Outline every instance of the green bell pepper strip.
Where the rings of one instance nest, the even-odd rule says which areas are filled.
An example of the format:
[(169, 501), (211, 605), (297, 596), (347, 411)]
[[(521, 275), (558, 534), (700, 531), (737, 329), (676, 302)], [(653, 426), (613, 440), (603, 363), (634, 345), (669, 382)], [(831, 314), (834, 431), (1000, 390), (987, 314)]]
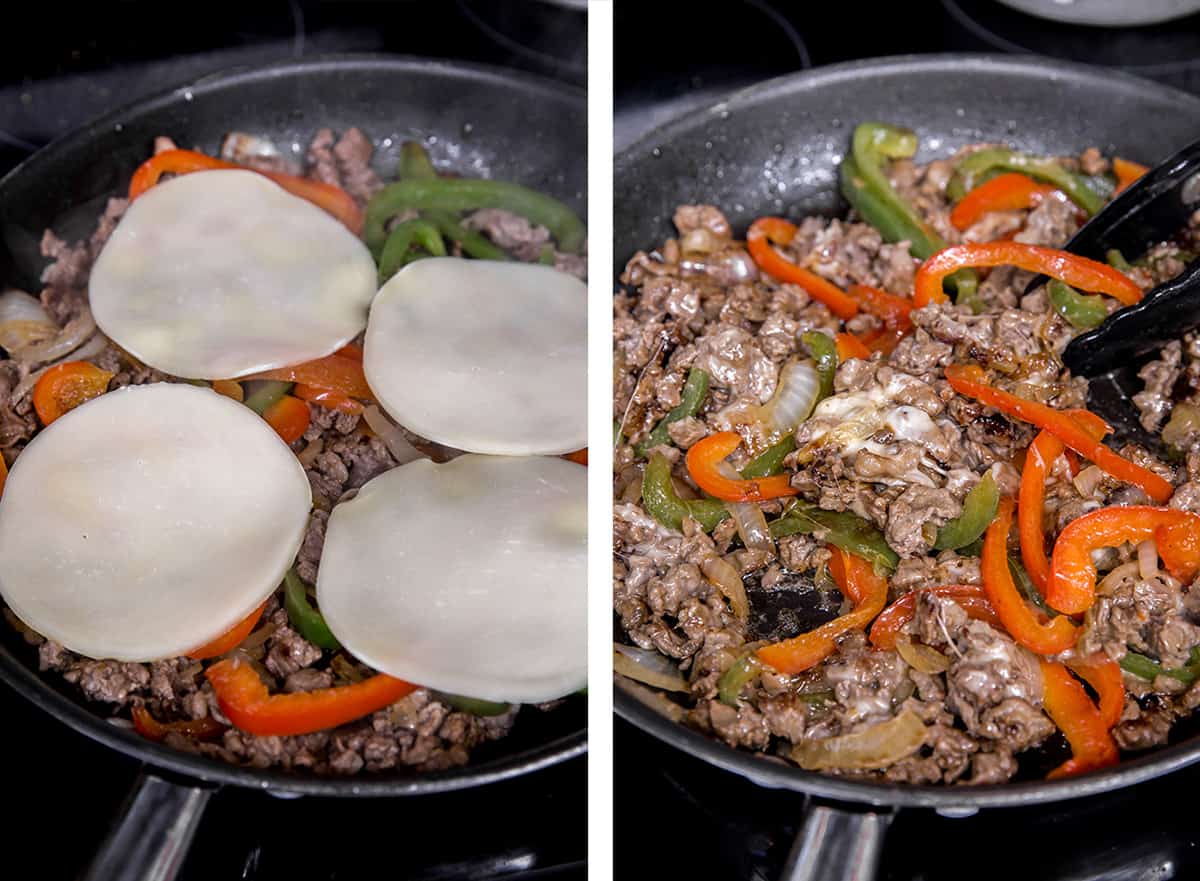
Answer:
[(293, 383), (273, 380), (252, 380), (246, 382), (246, 391), (243, 403), (260, 415), (280, 400), (292, 390)]
[(459, 245), (460, 249), (469, 256), (477, 259), (499, 261), (509, 261), (513, 258), (505, 251), (493, 243), (481, 233), (467, 228), (452, 215), (442, 211), (427, 211), (424, 216), (437, 227), (444, 236)]
[(682, 419), (694, 416), (699, 412), (707, 392), (710, 378), (707, 372), (699, 368), (691, 368), (682, 389), (680, 403), (667, 413), (647, 437), (634, 446), (634, 451), (637, 456), (645, 456), (653, 447), (663, 444), (670, 444), (671, 440), (668, 431), (669, 425)]
[(976, 486), (972, 488), (965, 498), (962, 513), (942, 526), (937, 532), (937, 537), (933, 544), (935, 550), (955, 550), (969, 545), (982, 535), (995, 518), (999, 502), (999, 492), (992, 474), (989, 470)]
[(555, 263), (555, 252), (553, 247), (549, 242), (541, 247), (537, 263), (541, 265), (554, 267)]
[(438, 175), (426, 150), (418, 141), (407, 141), (401, 146), (398, 173), (399, 179), (414, 179), (423, 180), (436, 179)]
[(438, 257), (445, 256), (446, 252), (442, 236), (437, 227), (427, 220), (416, 218), (399, 223), (391, 230), (379, 256), (379, 280), (381, 284), (385, 282), (408, 263), (420, 258), (418, 254), (410, 253), (415, 244), (424, 251), (426, 255)]
[(289, 620), (294, 628), (308, 641), (321, 648), (335, 650), (341, 647), (339, 642), (330, 630), (323, 617), (309, 602), (305, 585), (293, 568), (284, 577), (284, 595), (285, 607)]
[(458, 711), (477, 716), (498, 716), (508, 712), (511, 708), (511, 704), (491, 701), (435, 691), (434, 695), (437, 699)]
[(747, 684), (760, 674), (763, 668), (753, 650), (742, 654), (728, 670), (721, 677), (718, 683), (718, 697), (721, 702), (733, 707), (738, 707), (740, 693)]
[(1091, 217), (1105, 205), (1106, 196), (1098, 191), (1098, 185), (1088, 180), (1086, 176), (1069, 171), (1054, 159), (1034, 156), (1006, 148), (989, 148), (969, 154), (959, 161), (947, 186), (947, 196), (955, 203), (981, 182), (983, 174), (997, 170), (1016, 172), (1056, 186)]
[(1105, 257), (1107, 263), (1112, 267), (1122, 272), (1127, 273), (1131, 272), (1134, 268), (1126, 259), (1120, 250), (1115, 248), (1107, 250)]
[(895, 570), (899, 560), (898, 555), (888, 545), (882, 533), (872, 524), (851, 512), (835, 512), (823, 510), (809, 503), (797, 501), (784, 511), (783, 516), (771, 522), (769, 526), (772, 536), (777, 539), (799, 533), (823, 533), (822, 541), (869, 560), (877, 567), (890, 572)]
[(364, 239), (370, 248), (377, 249), (386, 241), (386, 221), (402, 212), (411, 209), (423, 213), (433, 211), (457, 214), (485, 208), (505, 209), (547, 228), (562, 251), (578, 252), (586, 239), (586, 228), (570, 207), (556, 199), (520, 185), (496, 180), (435, 178), (431, 179), (401, 180), (383, 187), (368, 203), (365, 216)]
[(1019, 559), (1009, 554), (1007, 559), (1010, 572), (1017, 587), (1028, 601), (1034, 605), (1048, 617), (1053, 618), (1058, 616), (1059, 612), (1048, 605), (1041, 593), (1032, 581)]
[(1101, 296), (1097, 295), (1083, 295), (1058, 279), (1051, 279), (1048, 283), (1047, 288), (1049, 301), (1054, 310), (1072, 326), (1078, 329), (1090, 329), (1096, 327), (1108, 317), (1108, 311)]
[(706, 533), (730, 515), (724, 504), (716, 499), (701, 499), (691, 500), (681, 499), (675, 491), (671, 478), (671, 463), (660, 453), (654, 453), (644, 469), (642, 488), (642, 502), (647, 512), (659, 522), (669, 528), (680, 531), (685, 517), (690, 517), (698, 522)]
[(1140, 678), (1152, 681), (1159, 675), (1165, 675), (1175, 679), (1186, 685), (1190, 685), (1200, 679), (1200, 647), (1194, 647), (1185, 666), (1178, 668), (1165, 669), (1157, 662), (1141, 654), (1128, 651), (1118, 663), (1122, 669)]
[[(854, 131), (851, 153), (844, 158), (839, 169), (840, 188), (843, 195), (860, 216), (889, 242), (908, 241), (910, 253), (923, 261), (948, 245), (895, 191), (883, 170), (883, 162), (887, 159), (909, 158), (916, 153), (917, 142), (914, 132), (879, 123), (862, 123)], [(979, 313), (984, 306), (977, 296), (978, 278), (973, 269), (963, 269), (946, 279), (956, 292), (956, 301)]]
[(834, 378), (838, 364), (837, 350), (835, 341), (828, 334), (818, 331), (807, 331), (802, 336), (802, 340), (807, 347), (815, 362), (816, 370), (820, 383), (820, 387), (817, 399), (817, 403), (833, 394)]
[(796, 449), (795, 436), (789, 435), (753, 459), (741, 472), (742, 477), (748, 479), (768, 477), (781, 473), (783, 469), (783, 461), (787, 455)]

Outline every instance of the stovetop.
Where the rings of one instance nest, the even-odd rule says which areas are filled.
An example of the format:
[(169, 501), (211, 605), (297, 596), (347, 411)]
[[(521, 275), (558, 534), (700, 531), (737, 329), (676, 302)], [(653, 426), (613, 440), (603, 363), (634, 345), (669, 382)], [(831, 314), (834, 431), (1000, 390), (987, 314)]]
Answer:
[[(125, 0), (119, 3), (72, 4), (69, 12), (57, 3), (22, 4), (20, 28), (9, 27), (0, 64), (0, 174), (59, 135), (134, 99), (224, 68), (333, 53), (378, 52), (458, 59), (519, 69), (581, 87), (586, 80), (584, 16), (543, 0), (435, 0), (431, 2), (380, 2), (376, 0), (275, 0), (252, 3), (212, 0), (181, 15), (159, 3)], [(586, 759), (579, 758), (525, 777), (473, 790), (417, 799), (278, 799), (256, 792), (222, 789), (211, 800), (182, 873), (184, 881), (258, 881), (392, 877), (421, 881), (574, 880), (586, 877)], [(67, 729), (0, 686), (0, 749), (4, 753), (9, 809), (5, 815), (3, 877), (36, 877), (56, 881), (77, 877), (103, 838), (140, 770), (137, 764)]]
[[(615, 138), (618, 151), (650, 128), (682, 112), (708, 105), (732, 90), (812, 66), (884, 55), (954, 51), (1031, 52), (1115, 67), (1200, 93), (1200, 15), (1167, 25), (1118, 32), (1046, 22), (1013, 11), (991, 0), (950, 0), (885, 4), (800, 4), (779, 0), (747, 0), (722, 4), (721, 14), (701, 12), (701, 4), (673, 0), (659, 3), (620, 4), (616, 7)], [(1200, 877), (1200, 831), (1184, 807), (1200, 783), (1200, 766), (1121, 793), (1066, 804), (988, 811), (955, 820), (927, 811), (905, 810), (894, 815), (883, 852), (882, 881), (947, 881), (969, 877), (978, 881), (1159, 881)], [(623, 879), (668, 877), (768, 881), (778, 877), (804, 816), (804, 795), (764, 789), (666, 746), (618, 718), (614, 734), (615, 877)]]

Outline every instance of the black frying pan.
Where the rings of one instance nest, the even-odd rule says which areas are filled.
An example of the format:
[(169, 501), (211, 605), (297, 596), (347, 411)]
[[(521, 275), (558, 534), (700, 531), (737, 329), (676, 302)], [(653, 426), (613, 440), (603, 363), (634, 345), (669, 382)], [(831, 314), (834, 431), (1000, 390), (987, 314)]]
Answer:
[[(968, 142), (1003, 141), (1038, 153), (1073, 154), (1090, 145), (1151, 165), (1200, 135), (1200, 98), (1113, 71), (1041, 59), (957, 54), (904, 57), (842, 64), (770, 81), (731, 96), (725, 102), (662, 126), (617, 157), (614, 176), (616, 271), (632, 255), (673, 235), (671, 215), (678, 204), (703, 202), (721, 206), (739, 231), (760, 214), (841, 214), (847, 209), (837, 192), (837, 169), (855, 123), (875, 119), (912, 127), (921, 135), (921, 159), (944, 156)], [(1038, 778), (984, 787), (901, 786), (829, 777), (737, 750), (666, 719), (618, 688), (614, 699), (617, 713), (647, 732), (688, 753), (768, 787), (792, 789), (824, 800), (811, 814), (788, 862), (787, 878), (867, 878), (873, 873), (887, 825), (888, 809), (906, 806), (931, 807), (946, 815), (969, 815), (981, 808), (1063, 800), (1125, 787), (1200, 760), (1200, 721), (1178, 725), (1172, 745), (1098, 773), (1049, 783)]]
[[(115, 112), (43, 149), (0, 181), (0, 282), (37, 292), (44, 260), (37, 249), (43, 229), (52, 227), (67, 240), (88, 236), (108, 196), (124, 193), (132, 172), (149, 154), (153, 138), (161, 134), (214, 154), (224, 133), (235, 130), (264, 134), (282, 148), (295, 145), (300, 157), (317, 128), (360, 126), (379, 146), (374, 165), (385, 178), (394, 178), (399, 146), (405, 139), (425, 140), (435, 160), (445, 159), (460, 173), (516, 181), (557, 195), (586, 217), (586, 102), (582, 92), (519, 74), (473, 65), (391, 57), (359, 56), (308, 61), (211, 75)], [(107, 723), (55, 675), (38, 675), (36, 655), (8, 625), (0, 625), (0, 678), (24, 697), (82, 734), (143, 762), (148, 768), (88, 877), (105, 881), (174, 877), (213, 785), (232, 784), (284, 795), (357, 796), (411, 796), (467, 788), (524, 774), (586, 751), (585, 706), (575, 697), (554, 712), (522, 712), (510, 736), (480, 749), (467, 767), (430, 774), (366, 774), (340, 779), (273, 770), (244, 768), (174, 750)]]

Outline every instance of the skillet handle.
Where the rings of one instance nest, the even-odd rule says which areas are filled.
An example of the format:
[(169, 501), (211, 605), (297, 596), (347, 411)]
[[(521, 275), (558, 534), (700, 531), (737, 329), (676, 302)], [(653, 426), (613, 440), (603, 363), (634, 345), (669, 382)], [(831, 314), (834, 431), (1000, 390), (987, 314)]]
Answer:
[(81, 881), (172, 881), (180, 873), (197, 827), (212, 792), (209, 788), (176, 783), (144, 772), (138, 779), (117, 821)]
[(886, 832), (891, 820), (891, 814), (865, 811), (851, 811), (823, 804), (815, 804), (808, 810), (803, 827), (794, 843), (779, 881), (873, 881), (876, 876)]

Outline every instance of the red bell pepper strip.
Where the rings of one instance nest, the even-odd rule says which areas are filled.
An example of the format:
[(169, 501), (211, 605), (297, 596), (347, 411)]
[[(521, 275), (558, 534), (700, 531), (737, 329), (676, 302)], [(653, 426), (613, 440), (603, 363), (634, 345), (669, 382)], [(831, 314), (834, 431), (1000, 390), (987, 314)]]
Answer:
[(871, 286), (855, 284), (849, 288), (849, 295), (858, 302), (862, 311), (880, 318), (886, 324), (898, 327), (902, 326), (911, 327), (910, 313), (914, 307), (911, 300)]
[(793, 675), (811, 668), (834, 652), (837, 637), (851, 630), (865, 629), (883, 610), (887, 600), (888, 585), (886, 577), (877, 574), (872, 564), (863, 558), (836, 548), (830, 548), (833, 553), (829, 566), (830, 572), (842, 593), (855, 603), (855, 608), (850, 612), (796, 637), (760, 648), (757, 653), (758, 659), (785, 674)]
[(1043, 705), (1046, 712), (1065, 735), (1074, 757), (1049, 773), (1048, 778), (1055, 779), (1100, 768), (1117, 763), (1118, 751), (1100, 710), (1094, 705), (1083, 687), (1062, 664), (1041, 660), (1043, 683)]
[(1066, 445), (1094, 463), (1114, 478), (1138, 486), (1152, 499), (1161, 504), (1169, 500), (1174, 491), (1170, 482), (1154, 472), (1122, 457), (1096, 439), (1069, 413), (996, 389), (987, 383), (985, 374), (978, 366), (956, 364), (945, 367), (945, 378), (955, 391), (1044, 429), (1059, 438)]
[(1097, 694), (1099, 710), (1106, 728), (1110, 729), (1119, 722), (1123, 713), (1126, 694), (1122, 670), (1118, 664), (1101, 651), (1086, 658), (1077, 658), (1066, 663), (1069, 669), (1088, 683)]
[(161, 152), (146, 160), (135, 172), (131, 179), (128, 198), (132, 202), (157, 183), (163, 174), (184, 174), (207, 170), (234, 169), (252, 171), (270, 179), (293, 195), (315, 204), (340, 221), (357, 236), (362, 233), (364, 218), (363, 212), (351, 196), (339, 187), (310, 179), (282, 173), (254, 169), (217, 159), (195, 151), (175, 149)]
[(927, 593), (940, 597), (953, 599), (971, 618), (984, 621), (998, 628), (1004, 626), (987, 598), (984, 587), (977, 585), (945, 585), (911, 591), (891, 603), (878, 617), (870, 629), (869, 638), (871, 643), (881, 649), (894, 649), (900, 631), (913, 617), (919, 593)]
[(4, 486), (8, 475), (8, 466), (1, 454), (0, 457), (0, 495), (2, 495)]
[(32, 393), (32, 403), (43, 425), (47, 426), (70, 410), (105, 393), (114, 374), (104, 370), (87, 361), (69, 361), (51, 367), (37, 380)]
[(981, 562), (985, 592), (1006, 630), (1015, 641), (1038, 654), (1054, 655), (1073, 647), (1078, 637), (1078, 629), (1065, 615), (1047, 621), (1031, 607), (1014, 584), (1008, 562), (1007, 541), (1013, 520), (1014, 500), (1010, 497), (1001, 499), (996, 518), (985, 534)]
[(284, 395), (263, 412), (263, 417), (288, 445), (300, 439), (310, 424), (311, 416), (308, 404), (291, 395)]
[(584, 466), (588, 466), (588, 448), (584, 448), (565, 455), (562, 457), (571, 461)]
[(779, 281), (798, 285), (815, 299), (823, 303), (836, 315), (844, 320), (853, 317), (859, 310), (858, 303), (835, 285), (822, 277), (792, 262), (775, 251), (771, 243), (786, 245), (792, 241), (797, 231), (796, 225), (778, 217), (763, 217), (753, 222), (747, 233), (747, 247), (751, 256), (761, 270)]
[(361, 414), (364, 408), (363, 404), (337, 391), (301, 383), (297, 383), (292, 390), (292, 395), (301, 400), (317, 404), (326, 409), (331, 409), (354, 414)]
[(380, 673), (358, 683), (306, 692), (271, 695), (255, 670), (239, 659), (225, 659), (209, 667), (204, 674), (212, 685), (221, 711), (238, 729), (260, 736), (305, 734), (337, 727), (360, 718), (392, 704), (414, 691), (418, 686)]
[(1091, 555), (1094, 550), (1155, 539), (1161, 527), (1175, 527), (1181, 529), (1200, 530), (1200, 515), (1180, 510), (1142, 506), (1116, 506), (1098, 509), (1072, 521), (1060, 532), (1052, 553), (1050, 571), (1047, 582), (1046, 599), (1050, 606), (1067, 615), (1083, 614), (1094, 603), (1097, 571)]
[(240, 645), (250, 634), (260, 619), (266, 607), (266, 600), (261, 605), (240, 622), (220, 636), (208, 643), (187, 653), (187, 657), (199, 660), (206, 659), (223, 655)]
[(1163, 526), (1156, 531), (1155, 537), (1158, 553), (1170, 574), (1175, 578), (1185, 584), (1191, 583), (1200, 571), (1200, 530), (1196, 529), (1194, 524), (1189, 522)]
[[(1040, 592), (1044, 597), (1050, 564), (1046, 551), (1043, 518), (1046, 479), (1053, 462), (1065, 452), (1064, 443), (1050, 432), (1042, 430), (1028, 449), (1021, 472), (1021, 481), (1018, 500), (1018, 527), (1022, 557), (1027, 573)], [(1098, 441), (1111, 430), (1104, 420), (1087, 410), (1072, 410), (1068, 413)]]
[(701, 489), (718, 500), (735, 502), (758, 501), (796, 495), (799, 491), (790, 485), (790, 477), (785, 474), (752, 479), (735, 479), (727, 477), (720, 473), (719, 466), (742, 442), (740, 435), (732, 430), (712, 434), (693, 445), (687, 452), (686, 464), (690, 476)]
[(373, 394), (366, 380), (361, 358), (343, 355), (344, 349), (329, 356), (295, 365), (273, 369), (245, 377), (244, 380), (260, 379), (292, 382), (337, 392), (347, 397), (365, 400), (373, 400)]
[(861, 339), (851, 333), (841, 332), (836, 335), (835, 340), (839, 363), (854, 358), (866, 360), (870, 358), (872, 352)]
[(1142, 299), (1143, 292), (1131, 279), (1112, 267), (1065, 251), (1011, 241), (994, 241), (949, 246), (933, 255), (918, 270), (914, 284), (914, 304), (918, 309), (932, 303), (947, 303), (949, 299), (942, 289), (943, 279), (963, 268), (1011, 265), (1058, 279), (1076, 289), (1107, 294), (1129, 306)]
[(1112, 162), (1113, 170), (1117, 177), (1118, 184), (1114, 192), (1114, 196), (1122, 192), (1142, 176), (1149, 171), (1149, 167), (1115, 156)]
[(130, 711), (135, 730), (141, 735), (149, 740), (158, 741), (164, 740), (168, 733), (175, 732), (194, 739), (203, 740), (211, 739), (223, 733), (227, 727), (212, 717), (205, 717), (193, 720), (184, 720), (167, 723), (158, 722), (144, 705), (137, 705)]
[(989, 212), (1023, 210), (1038, 204), (1045, 196), (1054, 191), (1054, 187), (1041, 183), (1026, 175), (1009, 171), (979, 185), (966, 194), (954, 207), (949, 218), (952, 225), (961, 231), (968, 229)]

